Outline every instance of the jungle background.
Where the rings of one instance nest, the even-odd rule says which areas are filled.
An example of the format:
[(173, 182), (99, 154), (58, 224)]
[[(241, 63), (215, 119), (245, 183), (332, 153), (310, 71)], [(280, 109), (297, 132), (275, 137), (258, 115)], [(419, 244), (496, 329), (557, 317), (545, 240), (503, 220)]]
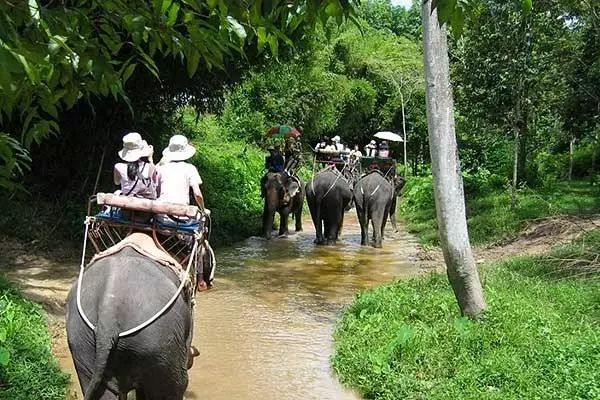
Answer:
[[(407, 9), (383, 0), (364, 0), (350, 19), (342, 19), (343, 1), (309, 15), (326, 23), (312, 27), (315, 21), (295, 21), (274, 8), (268, 17), (256, 15), (256, 27), (244, 29), (236, 20), (222, 17), (240, 10), (224, 10), (224, 2), (206, 2), (212, 13), (206, 20), (170, 0), (147, 2), (147, 9), (137, 10), (127, 2), (108, 0), (102, 4), (93, 0), (78, 12), (61, 6), (62, 2), (0, 2), (0, 60), (4, 67), (0, 71), (0, 208), (0, 234), (36, 247), (78, 246), (88, 199), (95, 192), (113, 190), (112, 171), (123, 134), (136, 130), (154, 146), (156, 161), (171, 135), (183, 132), (199, 148), (194, 161), (202, 177), (207, 207), (213, 211), (214, 241), (220, 246), (258, 233), (262, 208), (258, 183), (263, 172), (265, 131), (275, 124), (288, 124), (302, 129), (302, 140), (309, 159), (309, 148), (322, 138), (339, 135), (345, 143), (365, 145), (377, 130), (389, 130), (407, 135), (407, 183), (400, 206), (410, 230), (418, 234), (425, 247), (438, 244), (429, 164), (420, 11), (419, 4)], [(599, 211), (597, 160), (600, 126), (600, 6), (589, 0), (538, 0), (527, 14), (511, 0), (482, 0), (470, 10), (469, 21), (450, 37), (451, 72), (456, 106), (455, 116), (471, 237), (475, 243), (488, 244), (510, 239), (521, 232), (530, 221), (554, 215), (588, 215)], [(7, 335), (0, 324), (0, 365)], [(393, 147), (393, 155), (402, 163), (402, 147)]]

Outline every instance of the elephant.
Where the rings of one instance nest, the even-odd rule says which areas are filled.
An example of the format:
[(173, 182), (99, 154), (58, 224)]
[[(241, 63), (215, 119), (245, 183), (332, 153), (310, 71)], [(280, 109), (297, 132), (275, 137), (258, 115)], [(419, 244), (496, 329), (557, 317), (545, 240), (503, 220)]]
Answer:
[(316, 232), (315, 244), (335, 244), (339, 237), (343, 225), (344, 213), (352, 198), (352, 193), (348, 181), (344, 178), (340, 172), (332, 168), (328, 168), (318, 173), (306, 186), (306, 195), (307, 201)]
[(135, 390), (137, 400), (182, 400), (188, 383), (187, 369), (191, 366), (191, 356), (198, 354), (190, 350), (193, 330), (193, 317), (191, 296), (182, 292), (165, 312), (144, 328), (127, 336), (120, 337), (119, 334), (146, 321), (165, 306), (177, 291), (180, 280), (174, 271), (130, 247), (124, 247), (118, 252), (96, 260), (87, 266), (82, 279), (81, 306), (90, 322), (95, 326), (95, 330), (91, 329), (82, 318), (77, 305), (77, 282), (73, 285), (67, 300), (66, 326), (68, 343), (85, 400), (122, 400), (127, 398), (127, 392)]
[(397, 225), (396, 216), (397, 198), (400, 194), (401, 191), (405, 185), (406, 181), (404, 177), (398, 175), (393, 178), (392, 182), (394, 195), (390, 205), (389, 216), (391, 224), (394, 230), (394, 232), (398, 232)]
[(383, 233), (393, 199), (395, 198), (392, 184), (378, 171), (373, 171), (359, 178), (354, 189), (354, 200), (361, 229), (361, 245), (367, 245), (369, 220), (373, 225), (374, 247), (381, 248), (382, 246)]
[(302, 211), (304, 199), (304, 191), (302, 183), (298, 178), (289, 176), (283, 173), (277, 172), (268, 172), (262, 180), (262, 191), (264, 198), (263, 221), (263, 234), (266, 239), (270, 239), (275, 215), (276, 211), (280, 216), (279, 235), (284, 236), (288, 234), (288, 218), (291, 213), (295, 220), (295, 231), (298, 232), (302, 231)]

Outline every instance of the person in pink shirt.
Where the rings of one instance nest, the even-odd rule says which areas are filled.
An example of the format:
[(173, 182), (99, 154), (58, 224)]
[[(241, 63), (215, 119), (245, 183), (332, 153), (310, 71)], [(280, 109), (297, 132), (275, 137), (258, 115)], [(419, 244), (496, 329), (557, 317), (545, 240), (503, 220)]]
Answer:
[(141, 138), (140, 134), (136, 132), (131, 132), (123, 137), (123, 147), (118, 153), (119, 157), (125, 162), (116, 163), (114, 167), (114, 184), (120, 186), (120, 195), (141, 197), (151, 199), (157, 199), (158, 174), (157, 170), (152, 161), (153, 147)]

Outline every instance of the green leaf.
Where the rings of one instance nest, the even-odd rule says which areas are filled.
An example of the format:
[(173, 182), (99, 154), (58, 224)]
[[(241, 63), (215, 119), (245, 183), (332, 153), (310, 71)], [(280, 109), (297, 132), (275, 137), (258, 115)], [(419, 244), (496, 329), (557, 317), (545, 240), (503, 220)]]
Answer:
[(2, 347), (0, 347), (0, 366), (5, 367), (9, 364), (10, 358), (10, 353), (6, 348)]
[(124, 82), (128, 82), (126, 81), (130, 78), (134, 71), (137, 65), (138, 64), (133, 63), (129, 65), (128, 65), (124, 72), (123, 73), (122, 77)]
[(161, 6), (160, 13), (161, 15), (165, 13), (168, 10), (172, 3), (172, 0), (162, 0), (162, 4)]
[(178, 13), (180, 9), (180, 8), (179, 4), (175, 3), (175, 5), (174, 3), (168, 13), (167, 24), (169, 26), (173, 26), (175, 23), (177, 19)]
[(263, 49), (266, 43), (267, 39), (267, 32), (265, 27), (261, 26), (262, 27), (258, 27), (257, 32), (258, 43), (257, 43), (259, 50)]
[(1, 327), (0, 328), (0, 343), (2, 343), (6, 341), (7, 334), (7, 330), (5, 328)]
[(533, 0), (522, 0), (522, 5), (523, 11), (527, 14), (528, 14), (532, 11), (533, 5)]
[(194, 75), (198, 67), (200, 59), (200, 54), (195, 48), (191, 48), (189, 52), (186, 54), (187, 62), (187, 70), (190, 77)]

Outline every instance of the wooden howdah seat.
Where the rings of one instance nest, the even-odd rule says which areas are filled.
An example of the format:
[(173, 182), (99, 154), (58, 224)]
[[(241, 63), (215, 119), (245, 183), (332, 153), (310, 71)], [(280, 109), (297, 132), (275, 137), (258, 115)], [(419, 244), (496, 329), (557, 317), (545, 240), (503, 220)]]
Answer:
[[(89, 236), (96, 253), (100, 253), (117, 244), (133, 233), (138, 232), (144, 232), (152, 237), (157, 246), (165, 251), (179, 263), (184, 264), (188, 261), (192, 247), (195, 242), (203, 243), (209, 236), (210, 225), (208, 216), (201, 212), (197, 206), (164, 202), (160, 201), (108, 193), (100, 193), (92, 197), (88, 210)], [(92, 214), (91, 207), (95, 203), (104, 209), (98, 213)]]

